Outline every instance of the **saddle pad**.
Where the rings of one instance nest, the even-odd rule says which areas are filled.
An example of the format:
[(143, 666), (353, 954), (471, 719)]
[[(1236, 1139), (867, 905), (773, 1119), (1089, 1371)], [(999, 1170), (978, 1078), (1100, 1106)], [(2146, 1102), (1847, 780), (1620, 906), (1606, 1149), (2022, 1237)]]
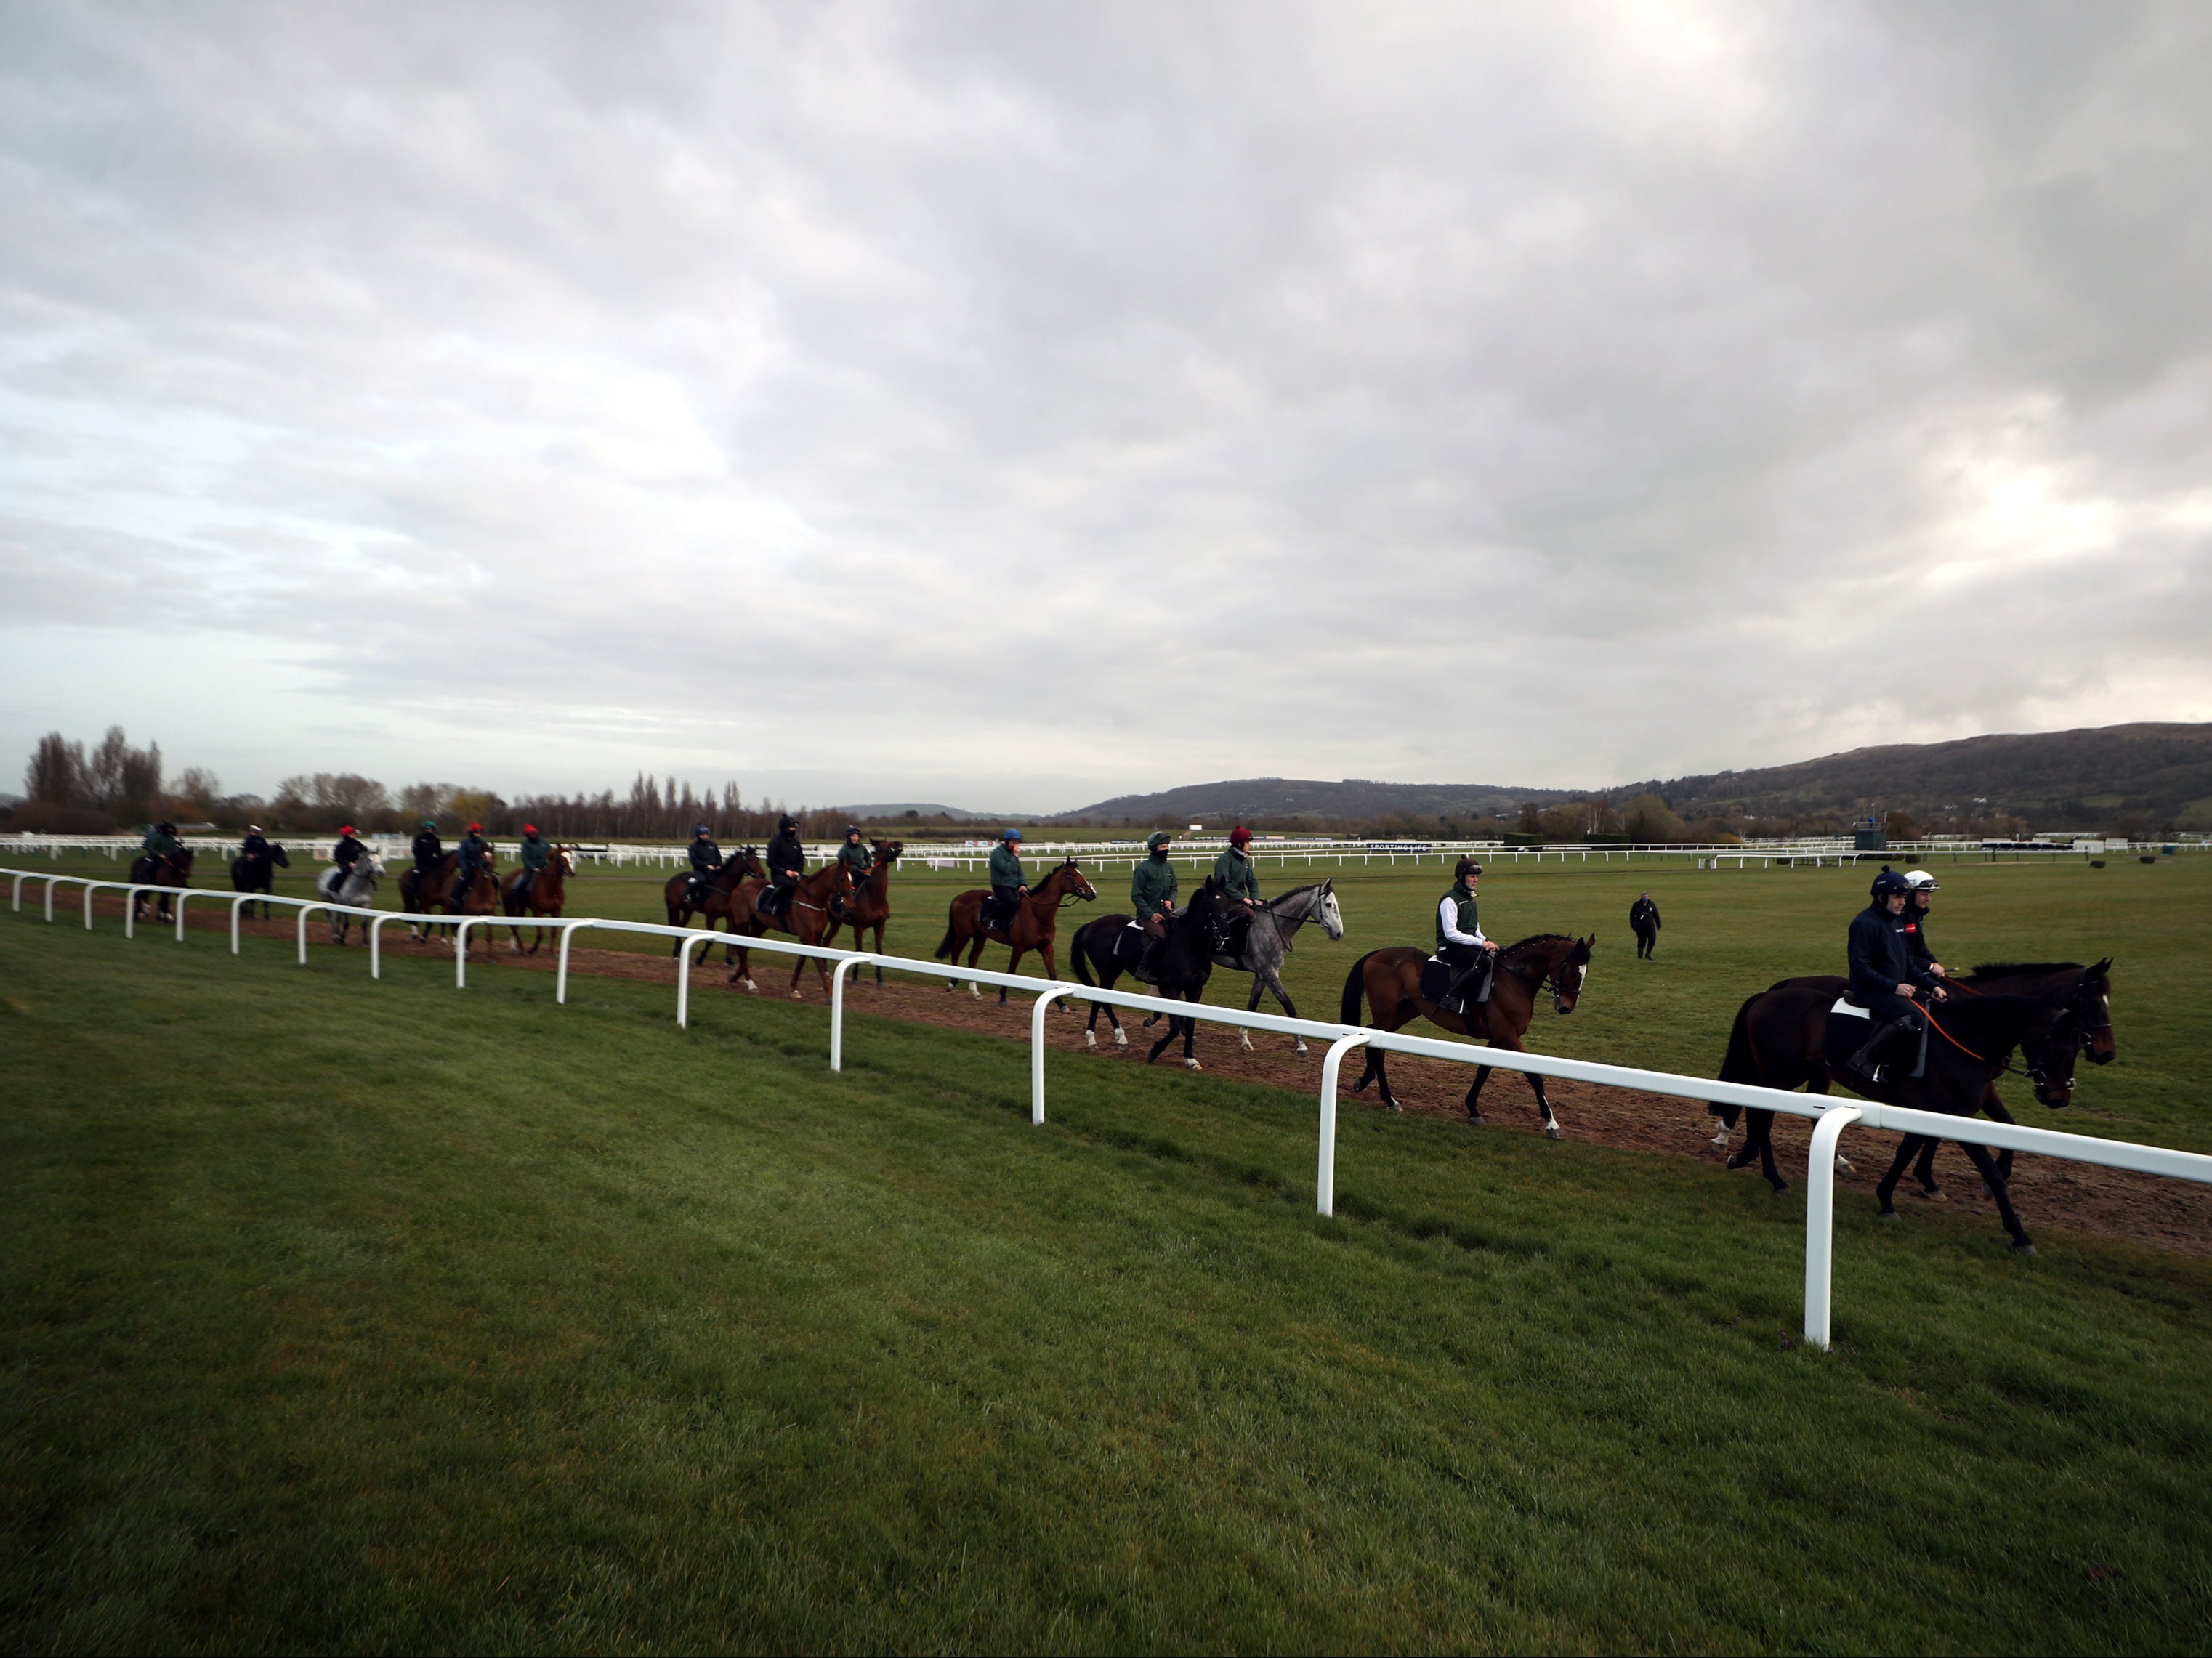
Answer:
[(1872, 1034), (1872, 1015), (1869, 1010), (1852, 1004), (1846, 999), (1838, 999), (1829, 1010), (1823, 1026), (1823, 1059), (1831, 1070), (1840, 1070)]
[(1432, 956), (1423, 965), (1419, 989), (1420, 998), (1432, 1003), (1440, 1002), (1448, 991), (1454, 975), (1454, 969), (1447, 963)]

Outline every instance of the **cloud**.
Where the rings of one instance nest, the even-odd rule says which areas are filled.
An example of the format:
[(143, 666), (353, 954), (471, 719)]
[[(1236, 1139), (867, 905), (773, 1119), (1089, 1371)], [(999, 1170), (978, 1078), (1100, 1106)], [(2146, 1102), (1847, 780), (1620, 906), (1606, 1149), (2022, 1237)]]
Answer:
[(570, 788), (671, 769), (809, 798), (934, 798), (1036, 809), (1219, 774), (1354, 774), (1569, 785), (1786, 760), (1856, 742), (2212, 714), (2206, 646), (2212, 267), (2206, 160), (2212, 21), (2188, 6), (2081, 13), (1873, 9), (1060, 8), (721, 8), (638, 18), (539, 6), (378, 17), (289, 9), (16, 9), (0, 28), (0, 562), (8, 580), (0, 743), (118, 720), (249, 785), (306, 765)]

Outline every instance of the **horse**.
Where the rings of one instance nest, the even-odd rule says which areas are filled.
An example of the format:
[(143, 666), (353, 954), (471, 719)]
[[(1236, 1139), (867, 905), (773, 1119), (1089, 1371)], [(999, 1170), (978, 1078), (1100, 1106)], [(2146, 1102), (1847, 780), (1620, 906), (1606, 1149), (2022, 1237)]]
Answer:
[[(1200, 1002), (1212, 970), (1222, 950), (1229, 908), (1223, 883), (1210, 875), (1188, 905), (1168, 922), (1162, 947), (1152, 963), (1158, 993), (1166, 999)], [(1194, 1072), (1202, 1068), (1194, 1052), (1196, 1019), (1169, 1014), (1166, 1032), (1151, 1047), (1146, 1063), (1153, 1063), (1180, 1032), (1183, 1040), (1183, 1063)]]
[[(1363, 990), (1373, 1016), (1372, 1029), (1394, 1032), (1419, 1015), (1447, 1030), (1486, 1038), (1492, 1047), (1525, 1053), (1522, 1037), (1534, 1015), (1537, 999), (1548, 981), (1558, 1015), (1573, 1012), (1585, 983), (1595, 940), (1541, 932), (1501, 949), (1495, 957), (1490, 997), (1470, 1013), (1451, 1014), (1419, 993), (1426, 952), (1407, 946), (1372, 951), (1352, 964), (1340, 1005), (1342, 1023), (1358, 1025)], [(1361, 1092), (1370, 1079), (1379, 1082), (1382, 1098), (1392, 1111), (1401, 1108), (1389, 1084), (1383, 1053), (1370, 1047), (1367, 1049), (1365, 1070), (1352, 1089)], [(1524, 1073), (1541, 1113), (1545, 1134), (1557, 1140), (1563, 1134), (1539, 1074)], [(1494, 1066), (1481, 1066), (1464, 1100), (1471, 1124), (1482, 1125), (1479, 1096)]]
[[(823, 942), (834, 943), (841, 925), (850, 925), (855, 949), (865, 949), (865, 934), (872, 926), (876, 934), (876, 952), (883, 952), (884, 926), (890, 912), (887, 896), (890, 870), (903, 852), (902, 841), (877, 839), (872, 841), (876, 858), (865, 879), (855, 883), (846, 899), (843, 917), (833, 911)], [(879, 986), (884, 981), (881, 963), (875, 966), (875, 980)]]
[[(779, 915), (763, 915), (756, 906), (768, 884), (764, 878), (746, 878), (734, 889), (728, 901), (728, 927), (738, 963), (729, 975), (729, 983), (742, 980), (748, 992), (758, 989), (750, 970), (750, 950), (735, 941), (738, 937), (758, 938), (772, 928), (790, 933), (799, 944), (822, 944), (831, 920), (830, 903), (833, 893), (850, 887), (849, 866), (835, 861), (796, 883), (787, 904)], [(830, 992), (828, 969), (823, 957), (796, 957), (788, 993), (794, 999), (803, 999), (797, 986), (810, 961), (817, 974), (825, 997)]]
[[(454, 889), (461, 884), (457, 872), (449, 882), (444, 865), (431, 873), (429, 883), (433, 896), (424, 900), (418, 881), (416, 897), (426, 917), (433, 913), (433, 905), (451, 917), (488, 917), (499, 912), (501, 896), (501, 878), (489, 858), (477, 865), (465, 890), (457, 893)], [(487, 953), (492, 950), (491, 928), (485, 931)], [(458, 854), (448, 854), (448, 861), (458, 866)]]
[[(710, 873), (700, 890), (698, 902), (692, 902), (693, 881), (689, 872), (671, 877), (664, 884), (664, 901), (669, 926), (690, 927), (694, 913), (706, 915), (709, 931), (716, 920), (729, 921), (732, 895), (741, 882), (750, 878), (765, 882), (767, 872), (756, 847), (744, 847), (726, 859), (720, 868)], [(685, 946), (680, 938), (672, 944), (672, 957)], [(732, 949), (726, 946), (725, 964), (734, 959)]]
[[(1950, 988), (1969, 995), (2002, 994), (2044, 995), (2068, 988), (2085, 972), (2094, 975), (2100, 1002), (2101, 1017), (2081, 1029), (2082, 1054), (2098, 1066), (2112, 1063), (2117, 1054), (2110, 1018), (2109, 978), (2112, 957), (2087, 968), (2075, 963), (1981, 963), (1967, 975), (1942, 981)], [(1779, 981), (1770, 989), (1803, 988), (1821, 990), (1832, 1001), (1848, 992), (1848, 979), (1834, 975), (1803, 975)], [(1946, 1199), (1933, 1173), (1933, 1158), (1939, 1142), (1930, 1140), (1923, 1145), (1914, 1172), (1923, 1196), (1937, 1202)], [(1723, 1121), (1711, 1143), (1724, 1150), (1741, 1114), (1739, 1107), (1709, 1103), (1707, 1110)], [(1996, 1121), (2009, 1123), (2014, 1121), (1991, 1082), (1980, 1108)], [(2012, 1148), (2003, 1148), (1996, 1157), (2000, 1172), (2009, 1181), (2013, 1163)], [(1826, 1078), (1807, 1076), (1807, 1091), (1826, 1092)], [(1838, 1156), (1838, 1163), (1849, 1170), (1849, 1161)]]
[[(449, 852), (427, 871), (418, 865), (412, 865), (400, 875), (398, 888), (404, 914), (427, 917), (434, 913), (436, 897), (424, 898), (425, 884), (433, 895), (446, 891), (458, 869), (458, 854)], [(429, 937), (433, 927), (428, 920), (410, 923), (410, 936), (418, 943)]]
[[(142, 853), (130, 865), (129, 878), (133, 885), (154, 885), (179, 889), (187, 888), (194, 853), (189, 849), (176, 853)], [(131, 895), (132, 922), (141, 918), (143, 905), (152, 895), (135, 891)], [(173, 919), (173, 901), (163, 894), (156, 899), (158, 918), (165, 921)]]
[[(1331, 881), (1296, 889), (1258, 908), (1239, 951), (1220, 950), (1212, 957), (1213, 965), (1254, 974), (1246, 1011), (1255, 1011), (1263, 990), (1272, 992), (1290, 1017), (1298, 1017), (1280, 975), (1282, 966), (1299, 926), (1318, 920), (1331, 941), (1341, 940), (1345, 927)], [(1124, 969), (1115, 948), (1121, 936), (1131, 925), (1129, 917), (1109, 914), (1085, 923), (1071, 939), (1071, 953), (1079, 977), (1110, 989)], [(1116, 1046), (1127, 1045), (1121, 1023), (1111, 1004), (1093, 1003), (1085, 1029), (1085, 1047), (1096, 1048), (1095, 1025), (1100, 1011), (1107, 1014)], [(1249, 1029), (1237, 1028), (1242, 1051), (1253, 1051)], [(1303, 1057), (1310, 1052), (1303, 1037), (1292, 1037), (1296, 1052)], [(1088, 975), (1095, 968), (1101, 976), (1094, 981)], [(1225, 912), (1232, 923), (1237, 912), (1232, 908)], [(1155, 1014), (1145, 1022), (1148, 1025), (1161, 1016)]]
[[(319, 895), (330, 902), (359, 908), (370, 908), (379, 878), (386, 872), (380, 854), (373, 848), (367, 848), (347, 872), (335, 865), (324, 872), (316, 884)], [(342, 913), (333, 913), (331, 917), (331, 943), (339, 945), (346, 944), (353, 916)]]
[[(268, 919), (270, 910), (265, 896), (273, 891), (273, 866), (289, 867), (286, 848), (280, 843), (270, 843), (266, 854), (251, 857), (241, 854), (232, 860), (230, 870), (234, 891), (244, 893), (258, 892), (264, 896), (262, 909), (263, 919)], [(242, 907), (250, 916), (252, 907), (249, 903)]]
[[(1835, 999), (1826, 984), (1776, 988), (1748, 998), (1738, 1010), (1719, 1079), (1787, 1088), (1803, 1084), (1817, 1094), (1836, 1083), (1876, 1102), (1963, 1117), (1984, 1108), (1990, 1084), (2007, 1069), (2014, 1049), (2021, 1051), (2034, 1096), (2047, 1108), (2062, 1108), (2072, 1100), (2075, 1059), (2090, 1027), (2107, 1018), (2108, 994), (2101, 973), (2084, 968), (2060, 992), (2028, 995), (1980, 994), (1922, 1010), (1929, 1022), (1923, 1074), (1917, 1078), (1890, 1066), (1880, 1083), (1868, 1083), (1827, 1066), (1823, 1048), (1826, 1018)], [(1994, 1199), (2017, 1253), (2035, 1253), (2010, 1201), (2005, 1171), (1982, 1145), (1961, 1142)], [(1727, 1165), (1739, 1169), (1756, 1159), (1777, 1196), (1789, 1190), (1776, 1168), (1771, 1135), (1774, 1112), (1753, 1107), (1745, 1145)], [(1931, 1136), (1908, 1133), (1877, 1192), (1883, 1218), (1894, 1218), (1894, 1185)]]
[[(576, 873), (577, 865), (574, 847), (556, 846), (549, 863), (526, 892), (522, 889), (526, 871), (518, 869), (501, 882), (501, 903), (506, 914), (512, 918), (523, 915), (561, 917), (565, 903), (565, 878)], [(514, 953), (525, 953), (520, 944), (519, 929), (510, 926), (511, 949)], [(544, 928), (538, 927), (528, 953), (535, 954), (544, 941)]]
[[(1094, 902), (1097, 892), (1083, 874), (1073, 855), (1032, 887), (1027, 898), (1020, 901), (1010, 922), (994, 922), (987, 929), (979, 924), (981, 908), (990, 896), (988, 890), (970, 890), (956, 896), (949, 908), (947, 932), (933, 953), (936, 958), (957, 962), (962, 948), (970, 948), (967, 966), (975, 968), (986, 943), (1006, 944), (1012, 952), (1007, 972), (1016, 973), (1024, 955), (1033, 950), (1043, 957), (1047, 979), (1058, 977), (1054, 948), (1059, 909), (1069, 901)], [(947, 992), (957, 989), (959, 981), (947, 980)], [(970, 981), (969, 992), (980, 1000), (980, 991)], [(1006, 987), (1000, 987), (1000, 1001), (1006, 1001)]]

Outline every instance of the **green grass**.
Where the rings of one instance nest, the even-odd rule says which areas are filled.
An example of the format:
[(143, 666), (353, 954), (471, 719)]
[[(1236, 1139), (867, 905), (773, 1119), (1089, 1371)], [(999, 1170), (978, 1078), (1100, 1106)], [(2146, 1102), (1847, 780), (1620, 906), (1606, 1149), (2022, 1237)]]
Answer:
[[(1338, 1220), (1312, 1216), (1313, 1106), (1279, 1091), (1055, 1057), (1051, 1124), (1030, 1127), (1021, 1046), (856, 1015), (846, 1074), (826, 1072), (820, 1009), (745, 1000), (677, 1032), (662, 988), (589, 979), (556, 1011), (540, 976), (485, 975), (459, 997), (434, 961), (395, 960), (380, 986), (333, 953), (300, 970), (269, 942), (234, 961), (216, 945), (46, 926), (0, 915), (0, 1127), (8, 1171), (0, 1364), (0, 1637), (11, 1650), (319, 1648), (1340, 1648), (2203, 1650), (2212, 1603), (2212, 1520), (2202, 1478), (2212, 1411), (2212, 1268), (2192, 1260), (2072, 1240), (2021, 1263), (1987, 1225), (1922, 1212), (1903, 1229), (1839, 1217), (1837, 1351), (1799, 1347), (1802, 1208), (1693, 1164), (1352, 1110), (1342, 1123)], [(1584, 892), (1569, 878), (1541, 895), (1562, 910)]]

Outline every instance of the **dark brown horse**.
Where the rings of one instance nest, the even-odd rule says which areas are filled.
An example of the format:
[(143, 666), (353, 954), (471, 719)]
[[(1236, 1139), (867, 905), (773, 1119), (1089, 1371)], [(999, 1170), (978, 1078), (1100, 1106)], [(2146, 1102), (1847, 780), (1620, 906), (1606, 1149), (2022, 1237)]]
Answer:
[[(2033, 995), (1967, 994), (1923, 1011), (1930, 1020), (1920, 1077), (1901, 1065), (1887, 1067), (1881, 1083), (1867, 1083), (1826, 1065), (1824, 1042), (1829, 1011), (1835, 1000), (1831, 981), (1779, 987), (1746, 999), (1736, 1015), (1719, 1079), (1820, 1093), (1838, 1084), (1877, 1102), (1966, 1118), (1985, 1108), (1990, 1085), (2020, 1051), (2037, 1101), (2054, 1108), (2071, 1102), (2075, 1060), (2092, 1026), (2109, 1023), (2108, 983), (2103, 963), (2081, 970), (2061, 990)], [(2005, 1172), (1984, 1146), (1961, 1141), (1995, 1201), (2016, 1251), (2034, 1252), (2009, 1199)], [(1771, 1140), (1772, 1110), (1751, 1108), (1746, 1145), (1728, 1163), (1739, 1169), (1756, 1159), (1777, 1195), (1788, 1190), (1776, 1167)], [(1908, 1133), (1876, 1193), (1883, 1217), (1893, 1218), (1895, 1184), (1930, 1137)]]
[[(233, 859), (230, 868), (235, 892), (263, 894), (262, 919), (268, 919), (270, 913), (267, 897), (273, 890), (274, 867), (289, 867), (289, 855), (283, 843), (270, 843), (266, 853), (255, 858), (241, 854)], [(247, 915), (252, 915), (252, 905), (249, 902), (242, 907)]]
[[(522, 890), (526, 871), (516, 870), (501, 883), (501, 904), (507, 916), (562, 916), (565, 902), (565, 879), (577, 872), (574, 847), (555, 846), (549, 863), (526, 892)], [(545, 930), (540, 926), (526, 953), (536, 953), (543, 942)], [(511, 949), (516, 953), (525, 953), (520, 943), (519, 929), (510, 926)]]
[[(1340, 1015), (1345, 1024), (1358, 1024), (1363, 994), (1372, 1012), (1371, 1028), (1386, 1032), (1398, 1030), (1418, 1015), (1447, 1030), (1486, 1039), (1492, 1047), (1525, 1053), (1522, 1038), (1531, 1021), (1538, 999), (1548, 983), (1557, 1014), (1571, 1014), (1583, 987), (1595, 940), (1547, 933), (1531, 936), (1498, 951), (1489, 999), (1464, 1014), (1450, 1014), (1419, 993), (1426, 952), (1401, 946), (1370, 952), (1352, 965), (1344, 989)], [(1401, 1108), (1389, 1084), (1383, 1052), (1369, 1048), (1365, 1071), (1353, 1087), (1356, 1094), (1375, 1079), (1389, 1109)], [(1558, 1139), (1562, 1133), (1539, 1074), (1524, 1072), (1540, 1111), (1547, 1135)], [(1493, 1066), (1480, 1066), (1465, 1100), (1470, 1122), (1481, 1124), (1479, 1097)]]
[[(664, 884), (664, 900), (669, 926), (690, 927), (694, 913), (706, 915), (708, 931), (717, 921), (728, 922), (732, 895), (741, 882), (750, 878), (765, 881), (766, 871), (755, 847), (744, 847), (734, 853), (701, 885), (695, 901), (691, 877), (688, 872), (672, 877)], [(733, 950), (726, 948), (725, 963), (734, 960)], [(672, 947), (672, 957), (684, 945), (679, 939)]]
[[(769, 884), (763, 879), (745, 878), (732, 892), (728, 902), (728, 923), (738, 962), (729, 975), (730, 983), (742, 981), (748, 992), (758, 989), (750, 970), (750, 951), (737, 938), (763, 937), (769, 929), (790, 933), (799, 944), (821, 945), (831, 924), (830, 904), (833, 896), (851, 887), (848, 865), (834, 862), (798, 881), (784, 909), (777, 915), (763, 914), (756, 905)], [(794, 961), (789, 993), (793, 999), (803, 999), (797, 986), (810, 963), (817, 972), (825, 997), (830, 993), (829, 969), (823, 957), (798, 957)]]
[[(872, 927), (876, 936), (875, 950), (880, 954), (884, 949), (884, 932), (890, 911), (888, 898), (888, 883), (891, 867), (903, 853), (902, 841), (877, 839), (872, 841), (875, 859), (865, 879), (854, 884), (844, 901), (844, 916), (834, 913), (823, 942), (834, 943), (841, 925), (851, 926), (854, 948), (866, 950), (866, 933)], [(879, 985), (884, 981), (881, 965), (875, 967), (875, 981)]]
[[(448, 889), (458, 869), (458, 854), (447, 852), (439, 863), (427, 871), (416, 865), (402, 872), (398, 885), (403, 914), (428, 917), (436, 911), (436, 896)], [(418, 943), (429, 936), (432, 929), (428, 920), (409, 923), (410, 937)]]
[[(434, 913), (433, 907), (450, 916), (469, 918), (494, 915), (500, 909), (501, 880), (489, 856), (478, 866), (463, 890), (458, 872), (447, 879), (442, 870), (428, 880), (429, 893), (417, 892), (426, 915)], [(493, 950), (493, 929), (483, 929), (488, 955)]]
[[(1042, 956), (1047, 979), (1057, 978), (1054, 944), (1059, 911), (1068, 902), (1096, 900), (1097, 891), (1081, 872), (1076, 858), (1069, 857), (1032, 888), (1028, 896), (1020, 902), (1010, 922), (995, 922), (987, 929), (979, 924), (981, 910), (990, 894), (987, 890), (971, 890), (957, 895), (950, 905), (947, 932), (934, 952), (936, 958), (957, 962), (963, 947), (969, 950), (968, 967), (975, 968), (986, 943), (1005, 944), (1012, 950), (1007, 973), (1017, 973), (1023, 956), (1033, 950)], [(947, 991), (957, 989), (959, 981), (948, 980)], [(970, 981), (970, 992), (980, 999), (980, 991)], [(1000, 987), (1000, 1001), (1006, 1001), (1006, 987)]]
[[(193, 853), (188, 849), (177, 853), (141, 853), (130, 866), (129, 879), (135, 885), (153, 885), (177, 889), (189, 888)], [(133, 923), (142, 915), (143, 905), (151, 899), (156, 902), (159, 920), (173, 920), (173, 901), (167, 896), (135, 892), (131, 895)]]

